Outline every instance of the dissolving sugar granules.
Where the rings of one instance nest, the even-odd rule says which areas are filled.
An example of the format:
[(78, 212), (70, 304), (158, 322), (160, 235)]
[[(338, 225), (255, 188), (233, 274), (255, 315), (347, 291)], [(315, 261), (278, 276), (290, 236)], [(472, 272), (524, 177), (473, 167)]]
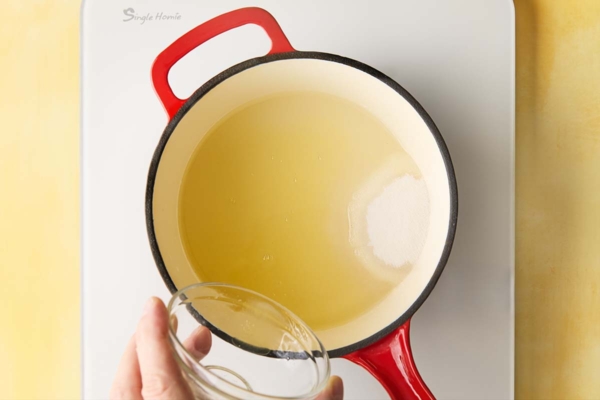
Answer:
[(430, 210), (430, 201), (427, 185), (417, 168), (407, 168), (406, 159), (396, 157), (387, 162), (371, 176), (353, 196), (348, 211), (350, 234), (350, 241), (356, 255), (364, 266), (384, 280), (393, 280), (408, 273), (417, 264), (423, 250), (429, 230)]
[(367, 208), (366, 219), (366, 225), (369, 243), (375, 256), (389, 266), (400, 267), (408, 263), (412, 264), (416, 263), (420, 255), (427, 236), (429, 221), (429, 198), (426, 184), (423, 179), (416, 179), (413, 175), (406, 174), (396, 179), (384, 188), (381, 194), (370, 202)]

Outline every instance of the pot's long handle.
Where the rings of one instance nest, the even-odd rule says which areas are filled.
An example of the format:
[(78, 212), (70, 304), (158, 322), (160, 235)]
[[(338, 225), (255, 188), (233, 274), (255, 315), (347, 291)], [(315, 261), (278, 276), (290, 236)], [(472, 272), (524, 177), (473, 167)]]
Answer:
[(218, 16), (198, 26), (185, 34), (174, 42), (157, 57), (152, 68), (152, 76), (154, 87), (170, 118), (174, 116), (186, 100), (177, 98), (168, 82), (168, 74), (173, 65), (191, 51), (212, 38), (227, 31), (248, 24), (254, 24), (263, 28), (271, 40), (272, 46), (269, 54), (294, 51), (291, 45), (277, 22), (272, 15), (262, 8), (251, 7), (235, 10)]
[(387, 391), (392, 400), (436, 400), (421, 377), (416, 367), (411, 350), (409, 334), (410, 328), (410, 320), (384, 338), (374, 344), (343, 357), (363, 367), (377, 379)]

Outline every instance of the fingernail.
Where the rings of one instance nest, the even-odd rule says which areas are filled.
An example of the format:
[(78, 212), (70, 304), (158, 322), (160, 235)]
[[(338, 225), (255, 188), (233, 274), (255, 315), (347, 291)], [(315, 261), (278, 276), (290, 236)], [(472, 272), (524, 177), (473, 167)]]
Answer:
[(144, 316), (151, 313), (153, 309), (154, 309), (157, 303), (157, 299), (155, 297), (151, 297), (146, 303), (144, 308), (143, 313)]
[(203, 326), (200, 326), (194, 331), (193, 336), (194, 337), (193, 344), (194, 349), (201, 354), (205, 355), (209, 352), (211, 345), (212, 340), (210, 330)]
[(344, 393), (344, 389), (342, 380), (338, 377), (334, 376), (331, 383), (332, 385), (331, 389), (332, 397), (333, 400), (342, 400), (343, 398)]

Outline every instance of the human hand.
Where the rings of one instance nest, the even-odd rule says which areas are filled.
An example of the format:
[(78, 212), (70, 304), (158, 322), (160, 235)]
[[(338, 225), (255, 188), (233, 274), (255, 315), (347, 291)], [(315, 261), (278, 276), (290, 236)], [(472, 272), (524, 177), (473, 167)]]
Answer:
[[(165, 400), (194, 400), (192, 391), (183, 376), (172, 352), (168, 337), (169, 324), (168, 313), (164, 304), (159, 298), (151, 298), (147, 303), (135, 334), (130, 340), (123, 355), (110, 392), (110, 400), (146, 400), (150, 399)], [(211, 332), (206, 328), (200, 326), (184, 343), (185, 348), (197, 359), (203, 358), (210, 350), (212, 342)], [(318, 396), (317, 400), (343, 400), (343, 384), (340, 378), (333, 376), (324, 391)]]

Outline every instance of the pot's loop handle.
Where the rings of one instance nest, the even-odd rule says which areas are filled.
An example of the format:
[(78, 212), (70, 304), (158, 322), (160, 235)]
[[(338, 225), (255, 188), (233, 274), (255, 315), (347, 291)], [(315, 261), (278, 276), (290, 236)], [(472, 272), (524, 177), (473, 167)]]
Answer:
[(409, 335), (410, 325), (410, 319), (406, 323), (381, 340), (374, 344), (343, 357), (363, 367), (375, 377), (387, 391), (392, 400), (436, 400), (421, 377), (416, 367), (411, 350)]
[(269, 54), (294, 51), (294, 50), (278, 23), (270, 13), (263, 9), (255, 7), (249, 7), (236, 10), (218, 16), (198, 26), (185, 34), (174, 42), (157, 57), (152, 68), (152, 76), (154, 87), (170, 118), (175, 115), (187, 99), (179, 99), (174, 93), (168, 82), (168, 74), (173, 65), (194, 49), (217, 35), (247, 24), (254, 24), (263, 28), (271, 40), (272, 46)]

